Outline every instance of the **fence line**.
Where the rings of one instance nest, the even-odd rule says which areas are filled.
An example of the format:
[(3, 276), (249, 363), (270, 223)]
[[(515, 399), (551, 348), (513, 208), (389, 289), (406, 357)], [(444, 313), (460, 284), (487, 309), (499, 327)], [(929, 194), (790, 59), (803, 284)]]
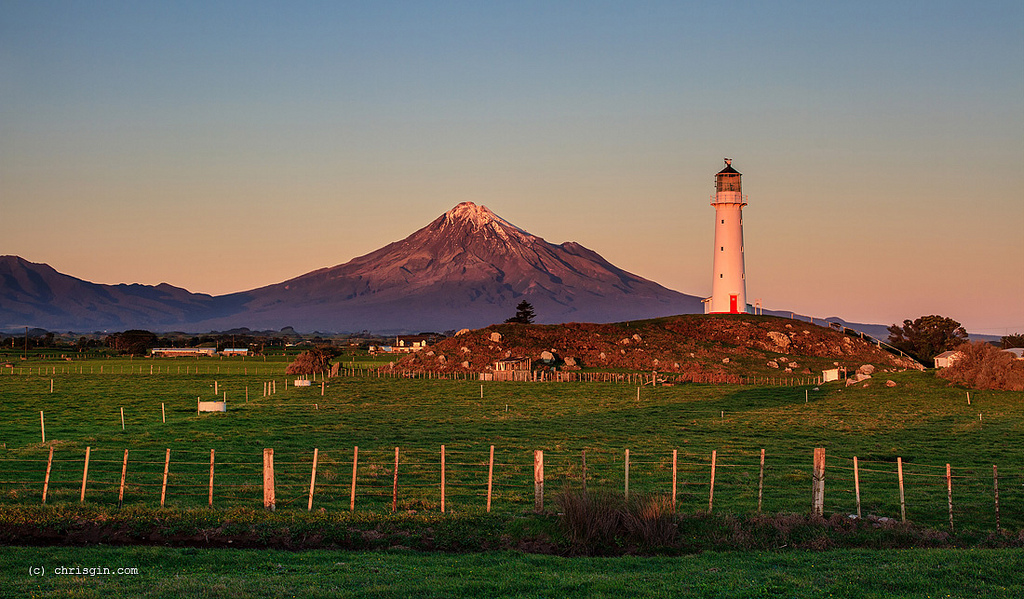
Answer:
[[(900, 520), (943, 522), (993, 520), (996, 528), (1024, 519), (1024, 473), (978, 467), (893, 462), (828, 455), (819, 447), (807, 461), (777, 460), (763, 452), (711, 451), (707, 455), (676, 450), (638, 453), (627, 450), (582, 452), (509, 450), (480, 449), (364, 448), (352, 447), (275, 455), (269, 447), (259, 461), (257, 451), (176, 450), (87, 448), (70, 450), (51, 447), (35, 456), (26, 456), (24, 450), (0, 457), (0, 504), (63, 501), (107, 503), (156, 503), (158, 493), (160, 505), (258, 505), (261, 493), (267, 510), (293, 505), (338, 509), (382, 511), (421, 510), (448, 512), (473, 509), (542, 510), (553, 507), (544, 494), (544, 485), (556, 489), (618, 490), (631, 497), (655, 494), (671, 498), (674, 508), (702, 511), (762, 512), (764, 502), (786, 505), (782, 511), (824, 514), (825, 510), (855, 514), (900, 514)], [(807, 490), (811, 490), (811, 503), (805, 503)]]

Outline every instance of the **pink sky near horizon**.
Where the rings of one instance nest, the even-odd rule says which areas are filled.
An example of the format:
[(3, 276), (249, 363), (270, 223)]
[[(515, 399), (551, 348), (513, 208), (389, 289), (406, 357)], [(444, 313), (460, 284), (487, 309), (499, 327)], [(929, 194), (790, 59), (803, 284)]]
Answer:
[(521, 6), (351, 7), (256, 2), (242, 15), (234, 5), (216, 2), (177, 6), (15, 4), (0, 25), (0, 252), (47, 264), (69, 275), (100, 283), (169, 283), (196, 292), (220, 294), (255, 288), (342, 263), (405, 237), (462, 201), (473, 201), (548, 242), (577, 241), (624, 269), (680, 292), (703, 297), (710, 293), (714, 210), (708, 205), (715, 175), (727, 155), (744, 177), (747, 296), (769, 308), (884, 325), (933, 313), (955, 318), (973, 332), (996, 335), (1024, 331), (1024, 7), (1013, 1), (967, 7), (955, 2), (897, 2), (882, 6), (735, 3), (719, 6), (661, 1), (618, 6), (614, 3)]

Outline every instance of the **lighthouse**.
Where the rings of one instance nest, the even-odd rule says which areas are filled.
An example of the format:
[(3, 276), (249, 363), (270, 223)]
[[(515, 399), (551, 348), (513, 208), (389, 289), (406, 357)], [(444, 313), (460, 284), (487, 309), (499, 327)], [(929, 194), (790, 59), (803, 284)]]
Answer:
[(711, 198), (711, 204), (715, 209), (715, 230), (712, 296), (703, 300), (706, 314), (747, 313), (745, 278), (742, 207), (747, 205), (741, 187), (741, 174), (731, 166), (732, 159), (725, 158), (726, 167), (716, 174), (716, 192)]

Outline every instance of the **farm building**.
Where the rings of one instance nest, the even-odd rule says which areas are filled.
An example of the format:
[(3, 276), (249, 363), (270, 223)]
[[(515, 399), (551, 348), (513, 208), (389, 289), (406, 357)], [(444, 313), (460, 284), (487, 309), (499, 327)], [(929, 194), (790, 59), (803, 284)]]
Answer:
[(833, 369), (822, 370), (822, 382), (838, 381), (840, 377), (840, 368), (833, 368)]
[(224, 356), (248, 356), (250, 351), (246, 348), (226, 348), (220, 352)]
[(396, 336), (394, 345), (372, 346), (370, 348), (371, 353), (412, 353), (420, 350), (426, 348), (431, 340), (431, 336), (425, 335), (410, 335), (406, 336)]
[(1024, 348), (1009, 348), (1009, 349), (1002, 350), (1013, 355), (1014, 355), (1016, 359), (1020, 360), (1024, 360)]
[(957, 360), (963, 356), (960, 352), (953, 350), (948, 350), (934, 357), (934, 366), (936, 369), (950, 366)]
[(153, 357), (187, 357), (214, 356), (216, 353), (216, 348), (212, 347), (200, 347), (198, 348), (153, 348), (150, 352)]

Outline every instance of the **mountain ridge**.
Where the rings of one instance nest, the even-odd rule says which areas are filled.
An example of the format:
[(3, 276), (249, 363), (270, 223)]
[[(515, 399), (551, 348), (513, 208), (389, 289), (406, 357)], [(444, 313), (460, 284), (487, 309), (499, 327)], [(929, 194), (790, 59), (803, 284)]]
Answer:
[(0, 256), (0, 329), (26, 325), (52, 329), (148, 328), (155, 330), (204, 330), (245, 326), (257, 329), (275, 329), (288, 326), (337, 332), (367, 330), (390, 332), (478, 328), (502, 321), (513, 313), (515, 304), (524, 299), (533, 303), (540, 322), (555, 323), (577, 321), (612, 322), (703, 311), (698, 297), (676, 292), (613, 265), (596, 252), (572, 240), (556, 246), (499, 217), (484, 206), (464, 201), (404, 239), (335, 266), (318, 269), (275, 284), (218, 296), (192, 293), (164, 282), (156, 286), (133, 284), (108, 285), (86, 282), (15, 256)]

